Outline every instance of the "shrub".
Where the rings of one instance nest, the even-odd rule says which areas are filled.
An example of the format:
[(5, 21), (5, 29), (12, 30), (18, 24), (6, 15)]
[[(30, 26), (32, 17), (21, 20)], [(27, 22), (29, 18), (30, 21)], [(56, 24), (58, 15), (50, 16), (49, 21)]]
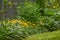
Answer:
[(52, 16), (56, 14), (57, 10), (50, 8), (45, 8), (45, 15), (48, 16)]
[[(56, 22), (52, 21), (52, 19), (49, 18), (49, 20), (46, 19), (46, 18), (41, 17), (41, 23), (43, 21), (44, 24), (41, 25), (40, 23), (40, 26), (31, 26), (29, 25), (29, 27), (27, 27), (25, 26), (25, 27), (21, 26), (21, 24), (18, 24), (18, 23), (13, 24), (8, 22), (8, 20), (5, 21), (3, 21), (0, 23), (0, 40), (17, 40), (18, 39), (18, 40), (21, 40), (29, 36), (34, 34), (44, 33), (44, 32), (47, 32), (52, 30), (56, 30), (56, 29), (54, 29), (54, 26), (55, 28), (57, 27), (58, 30), (60, 26), (59, 26), (59, 24), (54, 24)], [(45, 19), (43, 20), (43, 19)], [(57, 26), (58, 25), (58, 27)], [(38, 24), (39, 25), (39, 24)], [(55, 26), (56, 26), (56, 27)]]
[[(28, 36), (39, 33), (47, 32), (47, 30), (46, 29), (42, 27), (38, 27), (32, 26), (29, 25), (29, 27), (23, 26), (25, 27), (21, 26), (22, 25), (14, 22), (13, 24), (7, 21), (10, 21), (8, 20), (5, 21), (2, 21), (0, 24), (0, 33), (1, 31), (0, 36), (0, 40), (21, 40), (27, 37)], [(14, 25), (14, 23), (15, 23), (15, 24)]]
[(60, 29), (60, 23), (59, 25), (60, 21), (59, 23), (59, 17), (58, 19), (54, 17), (57, 15), (49, 17), (47, 16), (41, 16), (39, 20), (40, 20), (37, 25), (37, 27), (42, 27), (48, 29), (50, 31), (54, 31)]
[[(0, 33), (1, 31), (0, 36), (0, 40), (18, 40), (16, 39), (21, 40), (22, 36), (21, 38), (22, 34), (22, 31), (20, 31), (21, 29), (20, 28), (22, 27), (14, 25), (13, 25), (7, 22), (8, 21), (3, 21), (2, 23), (1, 21), (0, 28)], [(19, 35), (20, 35), (20, 36), (19, 37)]]
[(40, 15), (39, 10), (39, 5), (35, 3), (27, 2), (25, 2), (24, 5), (18, 5), (17, 10), (18, 12), (17, 19), (22, 19), (35, 23), (37, 23), (38, 20)]

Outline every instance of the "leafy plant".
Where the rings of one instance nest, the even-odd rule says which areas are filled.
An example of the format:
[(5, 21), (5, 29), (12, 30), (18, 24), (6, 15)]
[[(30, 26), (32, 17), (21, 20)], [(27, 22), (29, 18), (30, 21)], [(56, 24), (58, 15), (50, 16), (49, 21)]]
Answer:
[(27, 37), (28, 36), (39, 33), (47, 32), (48, 30), (42, 27), (32, 27), (34, 26), (25, 27), (27, 26), (23, 27), (19, 24), (17, 23), (13, 24), (8, 22), (10, 20), (4, 20), (6, 21), (1, 21), (0, 26), (0, 33), (1, 31), (0, 36), (0, 40), (18, 40), (16, 39), (21, 40)]
[(24, 19), (31, 22), (36, 23), (38, 20), (40, 15), (39, 10), (39, 5), (35, 3), (27, 2), (25, 2), (24, 5), (18, 5), (17, 9), (18, 13), (17, 18), (20, 19)]

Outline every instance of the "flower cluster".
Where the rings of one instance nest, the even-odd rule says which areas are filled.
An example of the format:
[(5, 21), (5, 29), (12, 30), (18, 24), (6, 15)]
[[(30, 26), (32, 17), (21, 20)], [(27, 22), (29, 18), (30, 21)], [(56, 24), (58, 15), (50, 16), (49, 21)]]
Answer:
[(17, 23), (22, 26), (28, 26), (26, 27), (31, 26), (37, 26), (33, 23), (21, 20), (14, 19), (12, 20), (8, 20), (8, 23), (15, 24)]

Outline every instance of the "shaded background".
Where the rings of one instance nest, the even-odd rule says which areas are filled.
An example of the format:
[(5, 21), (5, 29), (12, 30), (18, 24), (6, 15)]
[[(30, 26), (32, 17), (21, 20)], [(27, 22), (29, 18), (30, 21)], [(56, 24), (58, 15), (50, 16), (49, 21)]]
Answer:
[[(2, 20), (4, 15), (4, 19), (8, 18), (13, 19), (15, 15), (16, 17), (17, 11), (16, 11), (16, 7), (18, 4), (17, 4), (18, 2), (24, 3), (25, 0), (8, 0), (8, 2), (15, 2), (16, 3), (16, 5), (13, 5), (11, 9), (8, 4), (7, 5), (4, 4), (3, 0), (0, 0), (0, 20)], [(3, 12), (1, 12), (2, 9), (6, 8), (6, 12), (3, 13)], [(29, 0), (29, 1), (35, 2), (36, 0)], [(5, 14), (3, 15), (3, 14)], [(5, 5), (5, 6), (4, 5)]]

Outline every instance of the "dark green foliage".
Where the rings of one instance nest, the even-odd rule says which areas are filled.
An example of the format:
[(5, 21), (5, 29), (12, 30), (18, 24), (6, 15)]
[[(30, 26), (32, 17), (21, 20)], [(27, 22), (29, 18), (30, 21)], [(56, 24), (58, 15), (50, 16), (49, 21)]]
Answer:
[(37, 0), (36, 2), (39, 6), (41, 15), (45, 15), (44, 14), (45, 10), (44, 12), (45, 6), (45, 1), (47, 0)]
[(45, 7), (45, 1), (47, 0), (37, 0), (37, 2), (36, 3), (41, 7), (39, 8)]
[(20, 19), (24, 19), (31, 22), (36, 23), (38, 20), (40, 16), (39, 9), (39, 5), (35, 3), (27, 2), (25, 2), (24, 5), (19, 5), (17, 9), (18, 13), (17, 18)]

